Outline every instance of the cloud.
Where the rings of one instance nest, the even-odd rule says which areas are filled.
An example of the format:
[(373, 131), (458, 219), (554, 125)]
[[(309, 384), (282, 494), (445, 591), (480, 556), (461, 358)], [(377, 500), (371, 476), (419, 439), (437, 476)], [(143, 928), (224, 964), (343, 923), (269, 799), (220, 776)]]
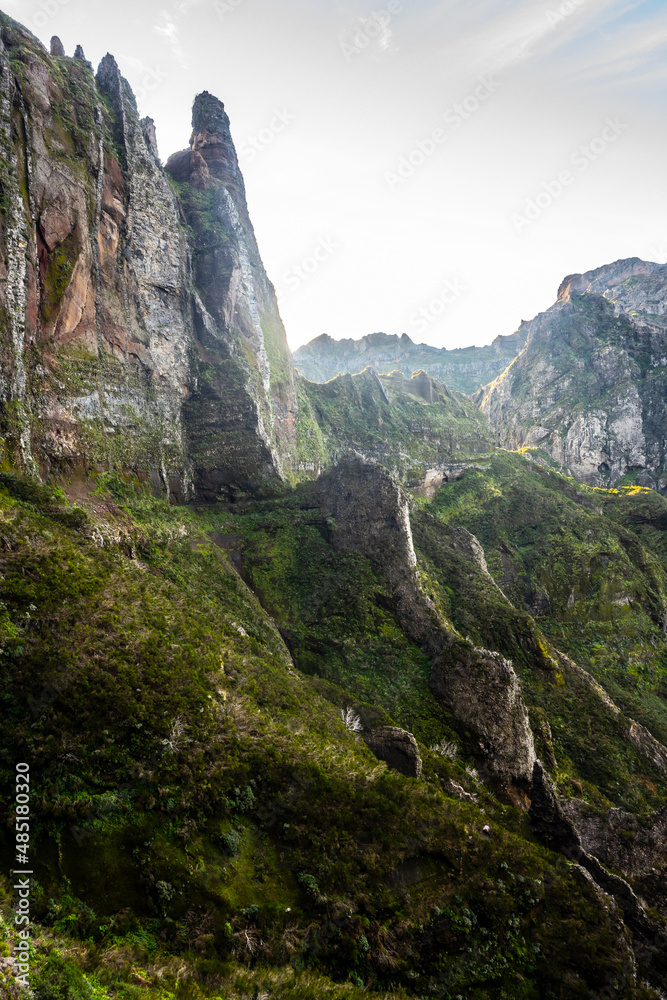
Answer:
[[(667, 48), (667, 14), (663, 14), (661, 18), (654, 20), (649, 24), (629, 25), (625, 23), (618, 25), (614, 31), (604, 33), (600, 39), (598, 50), (587, 57), (585, 66), (573, 74), (577, 79), (602, 82), (622, 82), (625, 86), (661, 71), (664, 66), (664, 55)], [(661, 66), (654, 65), (656, 58), (661, 56)]]
[[(164, 9), (159, 15), (158, 20), (155, 26), (155, 31), (166, 40), (172, 49), (175, 56), (183, 68), (187, 68), (187, 62), (180, 42), (179, 29), (177, 22), (179, 15), (172, 15)], [(192, 3), (188, 5), (186, 0), (182, 0), (180, 7), (186, 7), (184, 14)]]

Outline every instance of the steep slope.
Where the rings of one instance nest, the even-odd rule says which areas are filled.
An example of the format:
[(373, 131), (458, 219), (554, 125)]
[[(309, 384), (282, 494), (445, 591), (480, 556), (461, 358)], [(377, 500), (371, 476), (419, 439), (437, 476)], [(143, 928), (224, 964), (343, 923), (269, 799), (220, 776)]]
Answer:
[(635, 258), (566, 279), (561, 286), (557, 304), (531, 321), (526, 346), (507, 370), (475, 397), (494, 427), (497, 443), (506, 448), (540, 447), (575, 478), (590, 485), (613, 486), (623, 479), (665, 491), (665, 393), (667, 389), (667, 324), (665, 317), (667, 286), (667, 266), (643, 262)]
[[(4, 545), (0, 551), (4, 584), (2, 675), (2, 787), (7, 789), (17, 755), (30, 760), (36, 795), (33, 800), (35, 985), (40, 1000), (76, 986), (81, 995), (146, 997), (186, 991), (195, 1000), (241, 992), (305, 1000), (340, 995), (335, 980), (380, 996), (572, 998), (610, 995), (632, 1000), (656, 998), (638, 979), (654, 973), (646, 960), (638, 977), (621, 908), (564, 858), (535, 844), (526, 815), (500, 803), (463, 764), (495, 755), (493, 746), (480, 747), (477, 727), (457, 720), (430, 679), (435, 646), (422, 652), (404, 587), (439, 587), (420, 553), (410, 570), (409, 533), (389, 477), (362, 466), (264, 503), (247, 501), (200, 512), (168, 505), (107, 475), (82, 509), (67, 508), (50, 490), (5, 474), (1, 494)], [(408, 724), (416, 730), (424, 766), (420, 781), (386, 769), (339, 717), (350, 706), (362, 717), (361, 729)], [(478, 550), (462, 532), (444, 536), (443, 571), (454, 566), (470, 584), (458, 591), (476, 611), (482, 638), (493, 638), (483, 625), (488, 590)], [(3, 868), (10, 867), (10, 799), (3, 798)], [(238, 571), (269, 607), (270, 618)], [(293, 662), (276, 625), (294, 650)]]
[(296, 403), (290, 357), (274, 297), (257, 252), (223, 105), (205, 93), (196, 100), (193, 117), (200, 168), (195, 188), (185, 178), (183, 209), (160, 164), (151, 120), (139, 121), (134, 97), (111, 55), (104, 58), (95, 79), (84, 57), (49, 56), (30, 34), (4, 15), (0, 16), (1, 129), (0, 208), (2, 355), (2, 424), (5, 460), (45, 476), (67, 477), (95, 468), (115, 467), (152, 480), (155, 487), (179, 496), (214, 496), (224, 488), (266, 489), (292, 473)]
[(349, 339), (335, 340), (325, 333), (298, 349), (294, 355), (295, 365), (304, 377), (313, 382), (325, 382), (339, 374), (350, 373), (354, 374), (369, 366), (379, 372), (386, 373), (398, 369), (408, 373), (423, 369), (453, 390), (469, 394), (496, 378), (513, 360), (525, 344), (527, 331), (524, 323), (517, 332), (508, 336), (498, 337), (488, 346), (457, 349), (441, 349), (423, 344), (415, 344), (407, 334), (400, 336), (377, 333), (355, 340)]

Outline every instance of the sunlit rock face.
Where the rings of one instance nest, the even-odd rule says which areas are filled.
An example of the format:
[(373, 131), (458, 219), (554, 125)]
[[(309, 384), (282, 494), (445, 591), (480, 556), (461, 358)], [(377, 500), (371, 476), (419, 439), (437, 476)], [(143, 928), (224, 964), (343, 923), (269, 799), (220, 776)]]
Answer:
[(555, 305), (531, 321), (526, 346), (507, 370), (475, 397), (491, 421), (499, 445), (509, 448), (540, 447), (573, 476), (591, 486), (613, 486), (626, 476), (632, 481), (666, 492), (665, 458), (667, 422), (664, 401), (667, 384), (667, 266), (631, 259), (564, 279)]

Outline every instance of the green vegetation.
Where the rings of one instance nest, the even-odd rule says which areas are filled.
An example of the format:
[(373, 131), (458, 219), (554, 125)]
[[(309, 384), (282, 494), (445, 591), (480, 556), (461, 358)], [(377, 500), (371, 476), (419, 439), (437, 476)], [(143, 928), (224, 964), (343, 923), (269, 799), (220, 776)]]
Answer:
[[(623, 975), (624, 959), (613, 923), (600, 909), (594, 890), (561, 859), (535, 844), (525, 817), (497, 801), (465, 771), (466, 740), (429, 694), (425, 659), (400, 632), (374, 567), (357, 557), (333, 552), (308, 485), (275, 500), (199, 511), (171, 506), (111, 475), (100, 477), (84, 513), (68, 507), (59, 492), (7, 475), (0, 490), (3, 623), (1, 785), (8, 788), (17, 756), (31, 761), (36, 865), (32, 896), (40, 930), (35, 988), (59, 989), (63, 996), (192, 997), (228, 997), (231, 991), (267, 989), (272, 997), (354, 996), (361, 985), (394, 996), (548, 997), (539, 984), (548, 982), (554, 996), (586, 997), (603, 977)], [(370, 725), (383, 720), (412, 726), (420, 742), (426, 770), (419, 783), (387, 770), (341, 722), (340, 709), (352, 705)], [(450, 738), (460, 743), (459, 760), (430, 752), (428, 744)], [(452, 778), (479, 796), (479, 804), (460, 802), (446, 791)], [(187, 994), (173, 977), (176, 967), (186, 969)], [(651, 994), (629, 984), (624, 995), (637, 999)], [(282, 637), (294, 650), (296, 671)]]
[(178, 182), (167, 173), (172, 187), (177, 195), (187, 222), (189, 240), (193, 255), (193, 265), (200, 284), (215, 261), (216, 274), (223, 274), (227, 279), (231, 276), (233, 265), (230, 258), (224, 265), (220, 258), (225, 252), (229, 253), (230, 237), (222, 210), (222, 202), (225, 189), (222, 183), (213, 178), (207, 189), (201, 190), (186, 182)]
[[(604, 710), (598, 697), (576, 674), (562, 667), (541, 666), (533, 650), (539, 643), (567, 654), (600, 681), (624, 713), (645, 725), (659, 740), (667, 739), (665, 693), (667, 647), (662, 627), (666, 585), (659, 524), (667, 515), (667, 502), (652, 492), (631, 487), (617, 491), (593, 490), (533, 463), (530, 454), (496, 452), (486, 473), (471, 470), (461, 481), (442, 487), (431, 506), (438, 521), (451, 529), (463, 525), (482, 542), (490, 572), (513, 606), (487, 585), (483, 601), (475, 600), (451, 564), (437, 566), (439, 589), (456, 627), (479, 642), (491, 635), (492, 646), (513, 659), (522, 676), (526, 700), (546, 711), (551, 725), (563, 792), (572, 794), (571, 779), (585, 784), (594, 801), (599, 793), (614, 804), (639, 812), (657, 808), (667, 791), (664, 774), (634, 749), (624, 736), (628, 721)], [(432, 524), (424, 523), (416, 537), (431, 533), (430, 556), (435, 560)]]
[(49, 254), (42, 297), (42, 318), (47, 323), (57, 316), (59, 307), (72, 275), (80, 251), (77, 236), (72, 233)]
[(381, 464), (402, 481), (416, 484), (422, 481), (428, 469), (446, 463), (478, 461), (486, 459), (492, 448), (491, 435), (487, 420), (464, 395), (451, 392), (425, 373), (416, 373), (410, 380), (399, 373), (380, 377), (368, 369), (356, 375), (343, 375), (321, 385), (298, 377), (299, 395), (302, 401), (304, 426), (298, 432), (306, 448), (300, 457), (303, 471), (308, 472), (321, 461), (322, 452), (326, 451), (326, 466), (350, 452), (355, 452)]

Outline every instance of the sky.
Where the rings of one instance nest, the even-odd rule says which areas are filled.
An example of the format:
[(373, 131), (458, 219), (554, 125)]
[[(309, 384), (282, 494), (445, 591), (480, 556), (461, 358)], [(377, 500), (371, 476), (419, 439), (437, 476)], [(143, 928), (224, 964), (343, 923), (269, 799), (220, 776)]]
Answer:
[(629, 256), (667, 263), (667, 4), (662, 0), (397, 0), (332, 2), (303, 0), (2, 0), (2, 10), (28, 26), (46, 44), (58, 33), (70, 55), (79, 42), (94, 65), (110, 50), (136, 93), (141, 114), (155, 118), (162, 159), (189, 143), (192, 99), (206, 89), (224, 101), (245, 179), (249, 206), (265, 267), (278, 292), (281, 312), (293, 350), (320, 334), (357, 338), (378, 330), (446, 348), (486, 344), (552, 305), (562, 278)]

